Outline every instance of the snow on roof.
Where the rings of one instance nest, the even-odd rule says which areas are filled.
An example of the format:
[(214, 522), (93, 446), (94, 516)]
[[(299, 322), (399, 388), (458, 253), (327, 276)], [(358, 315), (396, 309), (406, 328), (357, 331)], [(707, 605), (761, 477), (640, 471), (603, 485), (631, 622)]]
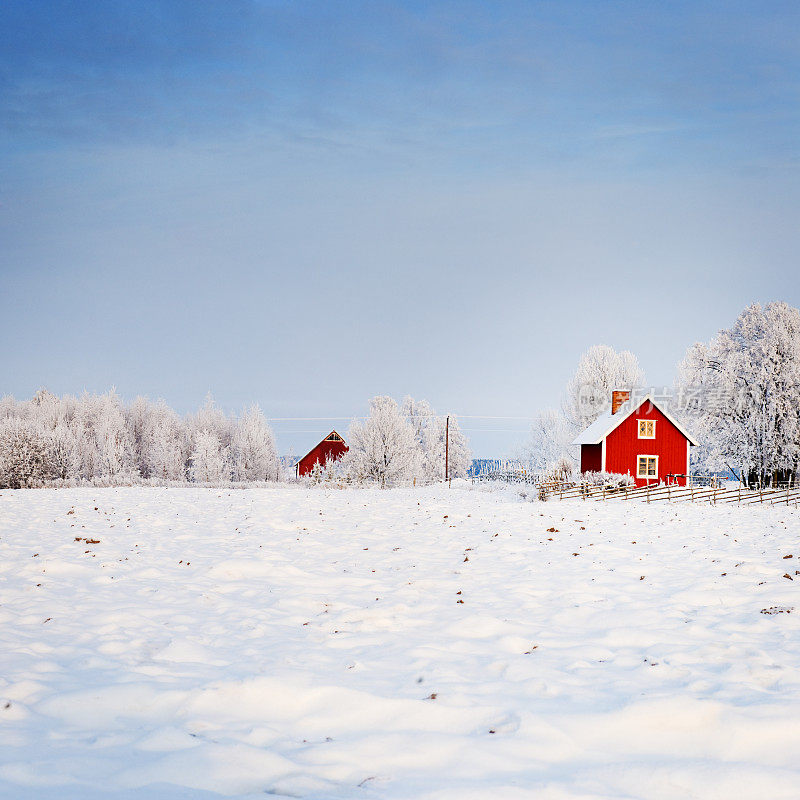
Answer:
[(610, 409), (601, 415), (572, 442), (573, 445), (594, 444), (601, 442), (614, 428), (617, 421), (613, 417), (623, 417), (628, 416), (623, 413), (625, 406), (623, 405), (616, 414), (612, 415)]
[(698, 442), (694, 438), (676, 419), (657, 402), (653, 399), (652, 395), (647, 395), (644, 399), (632, 401), (630, 400), (620, 406), (616, 414), (612, 414), (610, 409), (599, 417), (572, 442), (572, 445), (599, 444), (617, 427), (633, 413), (639, 409), (644, 403), (649, 402), (659, 410), (689, 441), (692, 445), (697, 446)]

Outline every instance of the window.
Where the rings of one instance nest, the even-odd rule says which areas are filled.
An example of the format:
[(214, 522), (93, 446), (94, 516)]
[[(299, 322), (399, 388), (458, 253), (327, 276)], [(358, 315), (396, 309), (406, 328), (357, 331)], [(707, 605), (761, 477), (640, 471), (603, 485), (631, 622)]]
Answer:
[(658, 456), (642, 455), (637, 456), (637, 478), (658, 478)]
[(326, 439), (325, 441), (332, 441), (339, 442), (343, 441), (341, 437), (335, 432), (332, 432)]
[(656, 420), (640, 419), (638, 421), (638, 439), (655, 439), (655, 430)]

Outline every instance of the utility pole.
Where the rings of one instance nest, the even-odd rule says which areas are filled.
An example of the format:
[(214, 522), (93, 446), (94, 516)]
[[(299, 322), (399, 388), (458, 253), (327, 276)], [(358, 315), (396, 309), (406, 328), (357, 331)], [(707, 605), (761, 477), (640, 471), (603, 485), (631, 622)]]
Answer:
[(445, 480), (447, 481), (449, 477), (449, 414), (446, 418), (446, 439), (445, 462)]

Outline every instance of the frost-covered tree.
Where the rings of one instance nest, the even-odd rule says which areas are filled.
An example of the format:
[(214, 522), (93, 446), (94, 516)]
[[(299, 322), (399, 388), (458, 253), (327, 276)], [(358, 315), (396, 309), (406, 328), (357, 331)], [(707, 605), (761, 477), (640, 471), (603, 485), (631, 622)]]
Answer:
[(101, 395), (84, 394), (77, 403), (75, 417), (81, 476), (87, 479), (102, 478), (120, 480), (131, 477), (135, 469), (133, 445), (126, 423), (124, 411), (120, 400), (113, 389), (108, 393)]
[(396, 401), (387, 396), (377, 396), (370, 401), (370, 416), (363, 422), (353, 422), (348, 433), (348, 451), (343, 458), (343, 465), (350, 477), (355, 480), (378, 481), (383, 486), (401, 483), (418, 476), (421, 468), (419, 452), (413, 427), (401, 413)]
[(78, 477), (80, 468), (77, 437), (74, 422), (76, 399), (68, 395), (60, 398), (41, 388), (30, 401), (17, 402), (11, 397), (0, 399), (0, 420), (14, 421), (21, 424), (27, 433), (28, 438), (35, 438), (37, 453), (43, 446), (41, 475), (36, 469), (36, 475), (27, 482), (36, 484), (49, 480), (72, 480)]
[(643, 385), (644, 375), (634, 354), (628, 351), (618, 352), (606, 345), (596, 345), (589, 348), (581, 358), (575, 373), (567, 385), (563, 406), (564, 417), (572, 432), (576, 433), (587, 427), (610, 407), (612, 390), (617, 389), (631, 389)]
[(530, 437), (523, 449), (523, 457), (530, 465), (533, 470), (541, 472), (552, 472), (559, 468), (563, 469), (564, 462), (573, 464), (574, 460), (571, 444), (574, 434), (572, 427), (568, 424), (563, 414), (554, 409), (547, 409), (538, 413), (531, 427)]
[(14, 397), (10, 395), (5, 395), (0, 398), (0, 421), (1, 421), (19, 416), (17, 408), (17, 403)]
[(80, 461), (78, 443), (78, 437), (74, 426), (62, 422), (57, 424), (47, 437), (47, 455), (48, 477), (57, 480), (68, 481), (78, 479), (80, 470)]
[(76, 401), (74, 397), (68, 396), (60, 398), (45, 389), (40, 389), (34, 396), (30, 402), (27, 416), (35, 421), (42, 428), (46, 430), (53, 430), (59, 425), (70, 424), (74, 416), (75, 405)]
[[(425, 446), (422, 454), (425, 477), (429, 480), (438, 480), (444, 477), (449, 478), (465, 477), (471, 461), (471, 455), (467, 438), (461, 431), (456, 417), (451, 415), (449, 419), (449, 437), (448, 432), (447, 418), (438, 416), (432, 420), (426, 431)], [(445, 477), (445, 463), (447, 463), (447, 474)]]
[(417, 441), (421, 445), (424, 437), (423, 432), (428, 421), (437, 415), (429, 402), (425, 400), (417, 400), (407, 395), (402, 402), (401, 413), (409, 422), (413, 427)]
[(436, 448), (436, 440), (438, 428), (438, 417), (429, 402), (425, 400), (416, 400), (410, 396), (405, 396), (400, 413), (409, 422), (414, 432), (414, 437), (418, 452), (418, 469), (420, 473), (419, 478), (426, 481), (433, 481), (442, 479), (444, 475), (444, 459), (436, 467), (434, 463), (436, 457), (432, 451)]
[(461, 430), (457, 417), (450, 415), (450, 435), (449, 439), (450, 445), (449, 457), (450, 473), (450, 477), (465, 478), (472, 463), (472, 453), (467, 436)]
[[(471, 461), (471, 455), (467, 438), (462, 432), (455, 416), (450, 415), (449, 430), (449, 450), (447, 446), (447, 415), (437, 415), (430, 403), (407, 396), (403, 401), (402, 414), (411, 423), (419, 452), (420, 477), (428, 482), (445, 479), (445, 465), (447, 460), (449, 477), (465, 477)], [(447, 448), (449, 457), (445, 458)]]
[(234, 481), (257, 481), (276, 480), (279, 476), (279, 464), (273, 434), (261, 411), (257, 406), (253, 406), (238, 419), (233, 429), (231, 449)]
[(313, 466), (309, 474), (309, 479), (311, 483), (315, 485), (319, 485), (323, 480), (324, 475), (324, 471), (322, 466), (319, 461), (316, 461)]
[(401, 407), (401, 414), (410, 424), (414, 432), (414, 437), (418, 452), (418, 464), (419, 478), (425, 481), (433, 481), (442, 479), (444, 474), (444, 460), (436, 467), (434, 463), (436, 457), (432, 451), (436, 448), (436, 439), (438, 427), (438, 417), (429, 402), (425, 400), (416, 400), (410, 396), (406, 396)]
[(132, 456), (135, 468), (141, 477), (150, 478), (147, 453), (148, 445), (146, 439), (148, 426), (152, 409), (150, 401), (139, 395), (125, 411), (126, 423), (132, 448)]
[(213, 431), (201, 430), (194, 435), (194, 445), (190, 457), (190, 476), (193, 481), (205, 483), (219, 483), (229, 479), (230, 475), (217, 435)]
[(233, 431), (233, 422), (215, 403), (210, 394), (206, 398), (204, 405), (200, 408), (196, 414), (188, 416), (186, 420), (186, 426), (188, 438), (193, 447), (198, 434), (203, 431), (211, 432), (216, 436), (221, 454), (225, 460), (223, 469), (229, 477), (232, 473), (232, 465), (230, 460)]
[(43, 431), (34, 421), (18, 418), (8, 418), (0, 422), (0, 488), (21, 488), (41, 485), (48, 475), (47, 454), (47, 442)]
[(215, 403), (210, 393), (206, 398), (204, 405), (199, 409), (197, 413), (187, 419), (187, 424), (192, 434), (204, 430), (214, 432), (222, 448), (229, 448), (232, 440), (233, 422)]
[(327, 457), (323, 471), (323, 480), (327, 483), (332, 483), (346, 476), (343, 469), (340, 458)]
[(679, 369), (677, 403), (692, 431), (702, 444), (698, 455), (706, 469), (728, 469), (750, 484), (769, 485), (774, 479), (785, 480), (797, 474), (800, 463), (800, 311), (783, 302), (773, 302), (764, 306), (753, 304), (744, 310), (730, 329), (721, 331), (709, 344), (698, 343), (690, 347)]
[(185, 478), (188, 455), (188, 439), (184, 426), (176, 414), (164, 401), (161, 401), (150, 407), (142, 432), (143, 452), (141, 471), (142, 476), (160, 480), (180, 481)]

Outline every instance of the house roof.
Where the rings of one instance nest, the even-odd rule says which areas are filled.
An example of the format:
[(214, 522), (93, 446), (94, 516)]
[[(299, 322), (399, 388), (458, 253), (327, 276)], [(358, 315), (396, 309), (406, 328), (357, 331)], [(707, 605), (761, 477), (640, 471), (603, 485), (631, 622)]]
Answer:
[(698, 443), (694, 438), (662, 405), (653, 399), (652, 395), (648, 395), (640, 401), (628, 401), (619, 407), (616, 414), (612, 414), (610, 409), (599, 417), (572, 442), (572, 445), (599, 444), (626, 419), (638, 410), (644, 403), (649, 402), (659, 410), (688, 440), (693, 445), (697, 447)]

